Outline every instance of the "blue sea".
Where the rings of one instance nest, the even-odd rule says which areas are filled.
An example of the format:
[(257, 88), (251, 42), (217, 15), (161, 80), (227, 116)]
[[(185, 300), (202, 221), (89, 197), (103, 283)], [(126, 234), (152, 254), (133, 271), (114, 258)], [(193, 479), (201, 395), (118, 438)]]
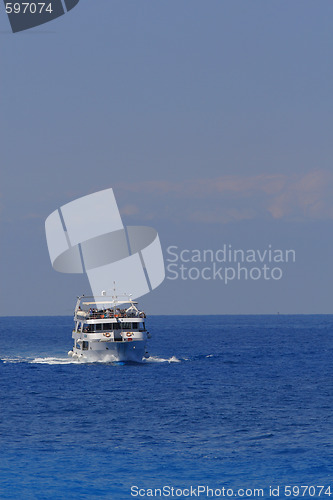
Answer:
[(149, 341), (150, 359), (141, 364), (79, 364), (66, 357), (72, 346), (71, 332), (73, 324), (72, 317), (22, 317), (0, 318), (1, 332), (0, 499), (77, 499), (186, 498), (330, 498), (333, 494), (333, 315), (285, 316), (254, 316), (156, 316), (146, 319), (153, 338)]

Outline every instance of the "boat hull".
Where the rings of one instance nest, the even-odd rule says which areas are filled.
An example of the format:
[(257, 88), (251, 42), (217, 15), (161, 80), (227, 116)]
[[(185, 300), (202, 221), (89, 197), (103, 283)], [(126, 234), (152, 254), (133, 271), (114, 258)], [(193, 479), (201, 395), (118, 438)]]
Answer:
[(70, 356), (79, 361), (86, 362), (106, 362), (104, 363), (113, 362), (141, 362), (147, 357), (146, 350), (146, 343), (142, 341), (131, 342), (99, 342), (95, 349), (91, 349), (84, 351), (74, 348), (69, 353)]

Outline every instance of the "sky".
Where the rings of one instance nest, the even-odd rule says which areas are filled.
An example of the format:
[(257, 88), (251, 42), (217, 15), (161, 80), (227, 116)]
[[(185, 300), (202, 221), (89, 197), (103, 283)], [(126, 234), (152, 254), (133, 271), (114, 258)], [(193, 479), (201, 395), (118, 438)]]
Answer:
[[(44, 223), (48, 215), (62, 205), (87, 194), (112, 187), (125, 225), (149, 225), (158, 231), (166, 264), (166, 280), (140, 301), (148, 314), (286, 314), (331, 313), (333, 204), (332, 137), (333, 104), (332, 25), (333, 6), (330, 1), (282, 0), (244, 2), (231, 0), (157, 2), (153, 0), (81, 0), (73, 10), (58, 19), (37, 28), (13, 35), (2, 4), (0, 14), (0, 109), (1, 145), (0, 193), (0, 268), (1, 274), (0, 315), (71, 315), (78, 295), (90, 293), (85, 275), (60, 274), (52, 269), (46, 245)], [(228, 266), (236, 269), (238, 263), (210, 262), (205, 275), (213, 276), (213, 265), (224, 268), (212, 280), (201, 277), (205, 262), (180, 262), (180, 255), (193, 256), (193, 250), (223, 251), (223, 247), (246, 250), (294, 249), (296, 262), (246, 262), (248, 276), (252, 268), (277, 267), (283, 271), (282, 279), (220, 279)], [(185, 279), (172, 279), (170, 247), (179, 254), (177, 265), (198, 269)]]

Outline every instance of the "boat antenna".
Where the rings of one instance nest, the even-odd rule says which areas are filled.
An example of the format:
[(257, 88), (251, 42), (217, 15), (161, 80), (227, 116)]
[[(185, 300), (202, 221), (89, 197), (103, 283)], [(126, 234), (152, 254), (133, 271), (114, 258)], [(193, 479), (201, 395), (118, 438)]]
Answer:
[(113, 285), (114, 285), (113, 288), (114, 294), (113, 298), (114, 304), (113, 310), (114, 316), (115, 318), (115, 311), (116, 307), (115, 309), (116, 301), (116, 285), (114, 280)]

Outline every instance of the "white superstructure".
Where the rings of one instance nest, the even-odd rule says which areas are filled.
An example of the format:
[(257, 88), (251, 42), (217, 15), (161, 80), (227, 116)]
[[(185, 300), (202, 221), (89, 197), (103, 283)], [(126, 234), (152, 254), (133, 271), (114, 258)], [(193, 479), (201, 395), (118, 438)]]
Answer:
[(103, 295), (99, 297), (78, 297), (74, 315), (75, 326), (72, 335), (74, 342), (73, 349), (67, 354), (80, 361), (91, 362), (133, 361), (140, 362), (149, 356), (146, 350), (146, 342), (150, 335), (145, 328), (145, 313), (139, 310), (136, 302), (132, 301), (129, 296), (110, 296)]

